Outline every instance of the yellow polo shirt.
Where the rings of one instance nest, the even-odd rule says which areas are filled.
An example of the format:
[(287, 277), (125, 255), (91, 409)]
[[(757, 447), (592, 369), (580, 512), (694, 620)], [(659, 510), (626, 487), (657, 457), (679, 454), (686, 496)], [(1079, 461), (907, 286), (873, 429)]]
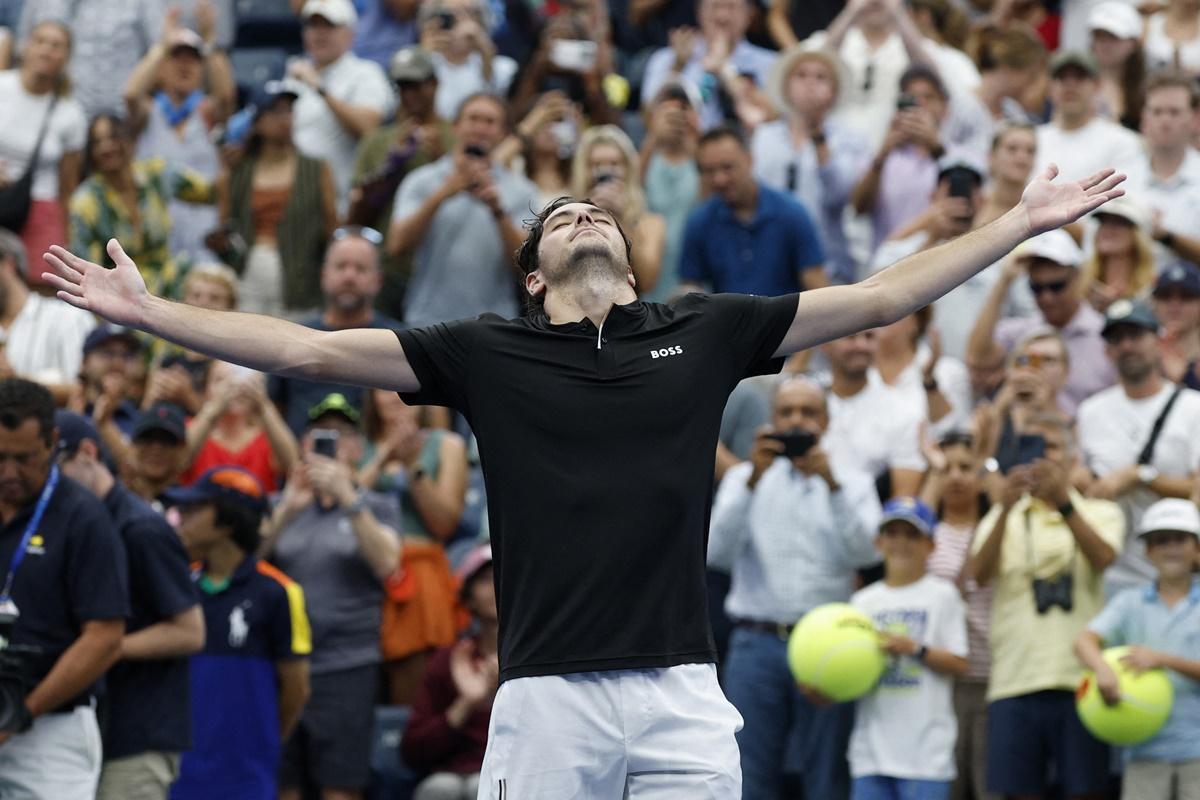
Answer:
[[(1068, 525), (1056, 509), (1028, 495), (1019, 501), (1008, 515), (998, 573), (992, 583), (994, 590), (989, 637), (992, 659), (988, 696), (989, 701), (1052, 689), (1075, 690), (1084, 670), (1073, 653), (1073, 641), (1104, 604), (1102, 573), (1094, 570), (1076, 543)], [(1119, 554), (1125, 539), (1125, 518), (1118, 505), (1110, 501), (1086, 499), (1072, 491), (1072, 504), (1098, 535)], [(1058, 606), (1038, 615), (1032, 585), (1033, 578), (1054, 578), (1073, 565), (1074, 580), (1073, 609), (1066, 613)], [(1002, 510), (996, 504), (982, 520), (972, 546), (973, 554), (981, 550)]]

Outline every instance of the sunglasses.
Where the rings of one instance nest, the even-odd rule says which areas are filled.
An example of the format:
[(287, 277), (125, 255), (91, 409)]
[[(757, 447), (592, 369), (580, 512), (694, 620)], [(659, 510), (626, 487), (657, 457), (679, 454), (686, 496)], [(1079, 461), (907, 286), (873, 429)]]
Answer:
[(371, 227), (355, 225), (347, 225), (336, 228), (332, 235), (332, 241), (340, 241), (347, 238), (354, 237), (361, 238), (376, 246), (382, 246), (384, 239), (383, 234)]
[(1047, 292), (1055, 294), (1062, 293), (1071, 283), (1070, 279), (1059, 281), (1040, 283), (1030, 280), (1029, 285), (1032, 294), (1036, 297)]
[(1043, 365), (1055, 363), (1059, 361), (1059, 357), (1035, 353), (1030, 353), (1017, 356), (1014, 360), (1014, 365), (1020, 367), (1027, 367), (1038, 371)]

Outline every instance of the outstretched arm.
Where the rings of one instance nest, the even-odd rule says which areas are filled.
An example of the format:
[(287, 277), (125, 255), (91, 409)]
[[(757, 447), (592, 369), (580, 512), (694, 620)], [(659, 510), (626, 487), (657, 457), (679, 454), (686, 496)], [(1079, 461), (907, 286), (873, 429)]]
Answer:
[(857, 284), (831, 287), (800, 293), (795, 319), (774, 355), (783, 356), (863, 330), (888, 325), (933, 302), (997, 260), (1027, 238), (1076, 220), (1109, 200), (1125, 194), (1118, 186), (1126, 177), (1108, 168), (1086, 179), (1070, 183), (1052, 183), (1058, 169), (1053, 164), (1027, 186), (1019, 204), (996, 221), (932, 249), (919, 252)]
[(255, 369), (304, 379), (374, 387), (407, 392), (419, 390), (419, 383), (393, 331), (382, 329), (356, 329), (322, 332), (276, 318), (237, 312), (215, 311), (165, 300), (149, 293), (136, 266), (114, 238), (106, 248), (116, 267), (109, 270), (54, 245), (44, 259), (53, 271), (43, 275), (56, 289), (60, 299), (116, 323), (133, 327), (212, 357)]

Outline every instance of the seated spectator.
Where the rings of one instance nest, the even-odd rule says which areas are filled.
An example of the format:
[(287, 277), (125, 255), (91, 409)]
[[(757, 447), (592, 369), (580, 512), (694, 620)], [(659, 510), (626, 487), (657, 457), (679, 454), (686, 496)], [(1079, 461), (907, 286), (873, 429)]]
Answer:
[(130, 612), (121, 646), (121, 658), (105, 675), (107, 719), (104, 743), (104, 762), (96, 795), (99, 800), (127, 800), (132, 797), (166, 797), (170, 785), (177, 776), (181, 752), (191, 745), (188, 657), (204, 648), (205, 626), (197, 591), (191, 580), (187, 557), (178, 535), (164, 519), (116, 479), (97, 430), (86, 417), (60, 410), (55, 416), (59, 448), (56, 458), (63, 475), (78, 483), (103, 502), (124, 542), (130, 580)]
[[(212, 48), (215, 31), (211, 11), (201, 17), (206, 26), (198, 34), (178, 24), (178, 7), (168, 14), (162, 40), (154, 45), (135, 69), (124, 89), (124, 97), (129, 125), (138, 138), (137, 158), (160, 158), (171, 164), (189, 168), (210, 182), (215, 181), (220, 168), (219, 155), (212, 130), (232, 113), (236, 100), (236, 89), (231, 66), (222, 52)], [(173, 198), (167, 207), (172, 220), (170, 245), (173, 252), (190, 261), (210, 261), (214, 258), (204, 247), (204, 236), (218, 225), (217, 209), (207, 206), (196, 206)]]
[(457, 143), (452, 151), (435, 162), (411, 172), (400, 185), (387, 238), (387, 251), (394, 256), (408, 252), (413, 253), (414, 271), (405, 299), (404, 323), (416, 326), (492, 312), (510, 319), (518, 314), (513, 282), (517, 272), (511, 256), (525, 240), (524, 219), (529, 213), (536, 192), (530, 181), (493, 163), (488, 155), (506, 134), (506, 109), (500, 98), (478, 93), (462, 102), (454, 126)]
[(851, 605), (868, 615), (881, 633), (881, 648), (890, 658), (888, 668), (872, 690), (857, 701), (848, 756), (853, 783), (853, 800), (870, 800), (881, 797), (946, 796), (955, 776), (954, 743), (957, 732), (953, 701), (954, 679), (968, 672), (968, 647), (965, 605), (954, 583), (928, 573), (927, 561), (934, 549), (935, 514), (922, 502), (912, 497), (898, 497), (885, 505), (875, 545), (884, 558), (884, 578), (853, 594)]
[(1098, 479), (1089, 488), (1090, 495), (1118, 502), (1126, 516), (1126, 530), (1132, 532), (1115, 564), (1105, 574), (1106, 596), (1153, 578), (1153, 567), (1146, 559), (1141, 540), (1135, 537), (1147, 508), (1163, 497), (1190, 497), (1200, 465), (1200, 393), (1166, 382), (1159, 369), (1158, 321), (1146, 305), (1117, 300), (1109, 308), (1103, 332), (1108, 355), (1118, 374), (1118, 384), (1094, 395), (1079, 406), (1078, 431), (1084, 463)]
[(521, 172), (534, 184), (537, 193), (533, 205), (533, 210), (539, 210), (560, 197), (571, 194), (571, 167), (580, 140), (581, 118), (578, 108), (562, 91), (554, 90), (542, 94), (510, 135), (506, 137), (493, 153), (495, 161), (508, 169)]
[(1141, 115), (1142, 93), (1146, 72), (1146, 60), (1140, 43), (1142, 35), (1142, 18), (1135, 7), (1120, 0), (1106, 0), (1093, 7), (1088, 16), (1088, 26), (1090, 34), (1090, 52), (1098, 68), (1100, 84), (1097, 102), (1099, 114), (1106, 119), (1113, 120), (1132, 130), (1137, 131)]
[(1145, 148), (1135, 163), (1129, 166), (1128, 194), (1146, 202), (1152, 210), (1152, 235), (1160, 245), (1158, 258), (1162, 263), (1180, 256), (1194, 263), (1200, 260), (1200, 234), (1196, 233), (1194, 221), (1200, 217), (1200, 155), (1192, 141), (1195, 131), (1200, 131), (1200, 89), (1194, 79), (1178, 72), (1164, 72), (1152, 75), (1146, 86), (1141, 125)]
[(1146, 207), (1133, 198), (1121, 197), (1093, 215), (1098, 223), (1090, 252), (1083, 263), (1080, 276), (1085, 294), (1093, 307), (1103, 313), (1118, 299), (1145, 299), (1151, 290), (1157, 273), (1152, 242), (1149, 236), (1149, 216)]
[(969, 575), (981, 585), (994, 586), (990, 634), (992, 665), (988, 694), (988, 791), (1011, 797), (1044, 797), (1053, 777), (1067, 799), (1100, 796), (1108, 782), (1109, 749), (1085, 730), (1075, 711), (1075, 690), (1083, 674), (1070, 646), (1103, 605), (1102, 572), (1117, 558), (1124, 540), (1124, 519), (1117, 505), (1106, 500), (1085, 499), (1070, 487), (1069, 472), (1078, 460), (1069, 425), (1058, 416), (1042, 415), (1029, 421), (1025, 432), (1043, 436), (1045, 457), (1013, 467), (1006, 476), (1001, 498), (982, 520), (972, 545)]
[(435, 107), (439, 117), (455, 120), (464, 101), (471, 95), (484, 92), (501, 96), (507, 95), (517, 70), (517, 63), (510, 57), (498, 54), (489, 32), (491, 28), (491, 6), (481, 0), (432, 0), (421, 4), (418, 14), (421, 47), (431, 55), (438, 83)]
[(986, 694), (990, 665), (988, 639), (993, 588), (980, 586), (966, 575), (971, 545), (978, 532), (978, 523), (989, 507), (981, 478), (981, 467), (976, 436), (962, 431), (949, 431), (933, 446), (926, 447), (925, 457), (929, 467), (921, 493), (921, 500), (935, 512), (938, 522), (933, 532), (934, 548), (926, 564), (929, 574), (950, 582), (956, 586), (966, 602), (966, 624), (968, 648), (966, 673), (957, 677), (954, 688), (953, 703), (957, 726), (957, 736), (954, 751), (956, 776), (949, 796), (955, 798), (977, 797), (981, 800), (994, 800), (986, 791)]
[(416, 20), (421, 0), (377, 0), (366, 4), (360, 23), (357, 27), (353, 45), (353, 53), (363, 59), (374, 62), (386, 70), (392, 58), (400, 50), (417, 44), (419, 32)]
[(981, 78), (975, 94), (997, 123), (1005, 120), (1026, 121), (1039, 112), (1047, 78), (1046, 73), (1047, 50), (1044, 44), (1033, 32), (1023, 27), (1003, 28), (989, 25), (981, 28), (976, 34), (972, 47)]
[(1190, 389), (1200, 390), (1200, 268), (1188, 262), (1176, 262), (1164, 268), (1156, 282), (1152, 297), (1153, 310), (1162, 327), (1160, 343), (1161, 366), (1168, 381), (1185, 384)]
[(806, 45), (800, 45), (781, 55), (772, 68), (767, 89), (784, 118), (762, 124), (755, 129), (751, 145), (756, 176), (766, 185), (789, 193), (801, 203), (816, 222), (829, 263), (830, 279), (836, 283), (852, 284), (858, 277), (857, 267), (851, 255), (843, 223), (845, 207), (854, 188), (870, 160), (866, 140), (853, 130), (827, 117), (839, 98), (839, 68), (834, 56)]
[[(735, 626), (724, 665), (723, 689), (746, 722), (736, 737), (742, 754), (743, 795), (755, 798), (781, 797), (784, 771), (803, 774), (805, 796), (827, 798), (848, 797), (849, 777), (844, 756), (854, 715), (850, 706), (821, 707), (799, 691), (787, 667), (787, 636), (797, 620), (816, 606), (849, 600), (858, 569), (878, 562), (871, 538), (878, 519), (879, 505), (871, 475), (835, 472), (820, 441), (830, 421), (823, 389), (805, 378), (793, 378), (778, 385), (773, 398), (771, 424), (759, 428), (749, 459), (727, 469), (716, 495), (708, 540), (708, 564), (732, 575), (732, 587), (724, 606)], [(788, 453), (780, 436), (808, 435), (810, 447), (802, 454)], [(789, 741), (801, 741), (802, 759), (787, 756)]]
[(1169, 69), (1181, 70), (1194, 78), (1200, 75), (1200, 7), (1192, 0), (1168, 0), (1146, 19), (1144, 43), (1148, 65), (1152, 70)]
[[(37, 259), (53, 244), (65, 242), (69, 200), (79, 182), (87, 122), (82, 108), (71, 92), (67, 74), (72, 48), (71, 31), (60, 21), (47, 20), (33, 27), (24, 43), (19, 68), (0, 73), (0, 185), (16, 184), (23, 179), (37, 155), (37, 168), (31, 175), (31, 185), (24, 190), (31, 201), (25, 219), (0, 219), (0, 227), (8, 227), (20, 235), (27, 252)], [(41, 270), (36, 270), (37, 275), (27, 276), (32, 284), (41, 285)]]
[(212, 183), (195, 171), (158, 158), (135, 160), (136, 141), (127, 123), (111, 114), (102, 114), (93, 118), (88, 128), (83, 169), (84, 179), (70, 199), (69, 233), (72, 251), (84, 253), (93, 262), (108, 266), (114, 265), (106, 250), (108, 242), (114, 238), (130, 245), (125, 250), (140, 269), (150, 291), (174, 296), (183, 273), (171, 249), (172, 218), (168, 206), (173, 199), (200, 204), (211, 204), (215, 200)]
[(64, 23), (71, 31), (74, 56), (70, 65), (70, 77), (75, 96), (82, 105), (87, 119), (93, 119), (100, 114), (118, 114), (123, 108), (121, 94), (123, 86), (141, 58), (159, 38), (163, 23), (163, 5), (153, 0), (26, 0), (18, 29), (18, 41), (27, 41), (34, 27), (47, 20)]
[[(321, 310), (301, 320), (302, 324), (320, 330), (343, 330), (353, 328), (387, 328), (396, 330), (402, 327), (397, 321), (372, 309), (383, 281), (379, 259), (380, 234), (372, 229), (347, 225), (335, 231), (320, 268), (320, 285), (324, 303)], [(308, 412), (330, 394), (339, 393), (355, 408), (361, 408), (367, 391), (360, 387), (317, 382), (271, 374), (268, 378), (268, 393), (294, 434), (298, 436), (309, 426)]]
[(815, 227), (805, 209), (794, 198), (762, 184), (754, 177), (752, 158), (742, 135), (732, 128), (717, 128), (701, 136), (697, 158), (701, 176), (712, 197), (689, 216), (683, 244), (680, 269), (681, 280), (693, 290), (705, 286), (715, 292), (737, 292), (775, 296), (828, 285), (824, 264), (825, 256)]
[[(389, 76), (399, 98), (400, 109), (397, 121), (381, 127), (363, 139), (359, 145), (346, 218), (347, 223), (386, 231), (392, 215), (397, 189), (405, 177), (415, 169), (438, 159), (453, 147), (454, 137), (451, 123), (437, 115), (435, 107), (437, 81), (432, 60), (423, 49), (415, 46), (396, 52), (389, 66)], [(382, 269), (388, 280), (383, 283), (377, 305), (384, 313), (397, 318), (402, 315), (405, 284), (411, 276), (412, 260), (407, 253), (394, 258), (382, 253)]]
[(664, 302), (675, 293), (680, 283), (679, 271), (682, 243), (687, 219), (700, 197), (700, 180), (695, 158), (699, 137), (699, 98), (694, 89), (676, 81), (665, 84), (645, 113), (647, 117), (647, 131), (641, 146), (641, 168), (648, 209), (664, 218), (666, 230), (662, 266), (654, 290), (642, 298), (647, 301)]
[(293, 142), (293, 107), (297, 94), (281, 82), (269, 82), (257, 92), (252, 102), (252, 128), (244, 148), (244, 158), (222, 171), (216, 186), (219, 217), (223, 227), (208, 245), (240, 274), (239, 295), (241, 310), (277, 316), (312, 307), (319, 300), (318, 281), (313, 267), (336, 224), (336, 192), (329, 164), (302, 154)]
[(27, 284), (29, 268), (27, 252), (20, 238), (6, 230), (0, 229), (0, 328), (3, 332), (4, 347), (0, 353), (0, 374), (10, 377), (17, 375), (47, 385), (60, 403), (64, 401), (80, 372), (83, 345), (88, 333), (97, 325), (94, 317), (61, 301), (30, 291)]
[(841, 475), (864, 475), (885, 489), (879, 493), (882, 498), (911, 495), (919, 490), (925, 466), (920, 450), (920, 429), (925, 418), (921, 408), (899, 406), (887, 388), (868, 380), (878, 343), (876, 332), (871, 330), (821, 345), (821, 351), (828, 360), (830, 371), (828, 401), (830, 422), (824, 441), (834, 469)]
[(1127, 797), (1183, 797), (1200, 779), (1200, 742), (1196, 735), (1196, 720), (1200, 718), (1200, 656), (1193, 633), (1199, 624), (1200, 584), (1194, 569), (1200, 554), (1200, 516), (1194, 503), (1178, 498), (1159, 501), (1148, 509), (1138, 532), (1156, 572), (1153, 578), (1114, 597), (1077, 638), (1075, 648), (1080, 660), (1094, 672), (1097, 686), (1106, 704), (1121, 703), (1120, 682), (1112, 667), (1103, 659), (1102, 648), (1125, 646), (1130, 648), (1122, 663), (1138, 673), (1153, 669), (1167, 670), (1174, 694), (1169, 718), (1153, 737), (1126, 750), (1122, 792)]
[(383, 69), (378, 64), (360, 59), (350, 51), (358, 18), (350, 0), (308, 0), (301, 11), (305, 57), (289, 62), (287, 74), (298, 86), (295, 113), (294, 142), (305, 156), (325, 162), (332, 173), (340, 213), (345, 211), (355, 162), (355, 151), (361, 139), (376, 129), (394, 110), (394, 97)]
[(460, 596), (474, 623), (473, 635), (436, 652), (430, 660), (413, 703), (412, 713), (401, 742), (401, 752), (406, 764), (430, 773), (415, 790), (413, 800), (474, 800), (478, 793), (479, 776), (485, 752), (492, 704), (498, 684), (497, 640), (498, 630), (491, 547), (485, 543), (470, 553), (459, 570), (461, 585)]
[(642, 103), (647, 107), (667, 80), (675, 78), (683, 79), (699, 90), (703, 99), (700, 115), (701, 130), (708, 130), (724, 123), (741, 122), (751, 127), (773, 116), (769, 100), (763, 91), (776, 54), (747, 42), (745, 37), (750, 24), (751, 4), (746, 0), (697, 0), (699, 31), (689, 28), (672, 31), (670, 46), (657, 51), (647, 62), (641, 90)]
[(217, 466), (205, 473), (193, 486), (168, 493), (167, 502), (179, 511), (178, 531), (191, 558), (199, 563), (192, 574), (202, 595), (206, 632), (204, 651), (191, 658), (192, 748), (183, 754), (179, 780), (172, 786), (171, 800), (210, 800), (214, 797), (276, 798), (281, 745), (295, 729), (309, 695), (308, 658), (312, 643), (302, 588), (279, 570), (255, 557), (260, 545), (259, 528), (267, 509), (266, 494), (253, 475), (235, 466)]
[[(266, 526), (260, 552), (305, 588), (309, 601), (307, 608), (312, 632), (311, 695), (296, 730), (285, 743), (280, 773), (281, 799), (299, 800), (305, 786), (359, 798), (370, 781), (371, 743), (380, 664), (379, 633), (384, 580), (395, 571), (400, 560), (399, 509), (396, 499), (359, 486), (353, 467), (365, 452), (358, 411), (340, 395), (333, 394), (309, 411), (309, 425), (303, 439), (303, 456), (296, 464)], [(332, 455), (316, 443), (319, 437), (332, 447)]]
[(78, 396), (72, 398), (71, 408), (90, 415), (99, 427), (111, 420), (123, 434), (129, 436), (138, 416), (138, 407), (132, 398), (132, 378), (135, 362), (140, 361), (143, 354), (143, 342), (132, 329), (104, 322), (93, 328), (84, 340), (82, 350), (83, 358), (79, 373)]
[[(1035, 330), (1049, 326), (1061, 335), (1070, 354), (1070, 374), (1060, 402), (1065, 413), (1072, 415), (1080, 402), (1113, 383), (1114, 377), (1111, 366), (1105, 356), (1100, 331), (1103, 326), (1103, 316), (1083, 300), (1083, 287), (1079, 272), (1083, 254), (1068, 233), (1061, 230), (1053, 230), (1028, 240), (1009, 255), (981, 310), (968, 344), (968, 357), (986, 361), (991, 353), (1012, 351), (1013, 345)], [(1012, 286), (1023, 271), (1028, 275), (1030, 289), (1036, 301), (1038, 312), (1036, 316), (1000, 319), (1001, 311)]]
[(1054, 55), (1049, 65), (1050, 81), (1049, 95), (1055, 109), (1050, 121), (1038, 127), (1038, 142), (1035, 174), (1040, 174), (1050, 164), (1057, 164), (1060, 179), (1070, 181), (1087, 177), (1112, 164), (1136, 164), (1141, 150), (1140, 138), (1137, 134), (1097, 114), (1096, 107), (1100, 84), (1099, 68), (1091, 55), (1076, 51), (1060, 51)]
[(267, 394), (264, 375), (226, 362), (214, 362), (204, 405), (188, 426), (188, 468), (180, 482), (189, 486), (214, 465), (236, 465), (250, 472), (268, 492), (274, 492), (294, 466), (298, 457), (297, 441)]
[(891, 389), (896, 403), (923, 410), (929, 432), (935, 436), (968, 426), (972, 406), (968, 373), (962, 362), (941, 352), (941, 333), (930, 327), (934, 308), (927, 306), (891, 325), (876, 329), (876, 351), (869, 379)]
[(663, 217), (647, 210), (642, 184), (638, 154), (627, 134), (615, 125), (595, 126), (584, 132), (574, 156), (571, 180), (571, 196), (590, 198), (597, 206), (611, 213), (632, 241), (631, 264), (638, 293), (649, 292), (655, 287), (661, 270), (666, 231)]

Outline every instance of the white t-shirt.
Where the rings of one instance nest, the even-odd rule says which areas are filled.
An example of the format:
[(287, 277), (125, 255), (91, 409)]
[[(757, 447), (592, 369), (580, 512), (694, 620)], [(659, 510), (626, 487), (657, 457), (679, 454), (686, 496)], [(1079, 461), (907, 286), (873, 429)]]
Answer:
[(78, 375), (82, 360), (82, 349), (85, 338), (96, 325), (96, 320), (91, 314), (71, 306), (60, 300), (31, 293), (26, 303), (7, 330), (0, 330), (4, 343), (5, 356), (16, 373), (23, 377), (45, 383), (71, 383)]
[[(913, 780), (951, 781), (956, 775), (954, 756), (957, 728), (953, 704), (953, 677), (936, 673), (910, 656), (894, 658), (875, 689), (858, 701), (855, 722), (847, 753), (853, 778), (876, 775)], [(870, 616), (878, 629), (905, 635), (921, 644), (966, 658), (968, 651), (965, 605), (956, 587), (948, 581), (928, 574), (914, 583), (897, 588), (878, 581), (854, 594), (850, 603)]]
[[(1186, 152), (1184, 159), (1176, 173), (1165, 180), (1155, 176), (1150, 166), (1149, 156), (1144, 151), (1136, 163), (1129, 168), (1126, 189), (1128, 196), (1141, 201), (1154, 211), (1160, 213), (1163, 228), (1173, 233), (1194, 237), (1197, 223), (1200, 218), (1200, 151), (1190, 147)], [(1155, 243), (1156, 257), (1159, 264), (1165, 264), (1177, 258), (1166, 247)]]
[[(21, 84), (18, 69), (0, 72), (0, 170), (8, 182), (17, 181), (23, 176), (35, 148), (38, 135), (52, 100), (51, 94), (38, 96), (29, 94)], [(59, 191), (59, 164), (64, 154), (81, 151), (85, 143), (87, 122), (81, 105), (73, 97), (60, 97), (53, 113), (41, 150), (32, 188), (32, 197), (36, 200), (58, 200)]]
[[(1149, 438), (1153, 425), (1174, 389), (1174, 385), (1166, 384), (1155, 396), (1139, 400), (1130, 399), (1120, 385), (1113, 386), (1094, 395), (1079, 406), (1077, 420), (1080, 445), (1086, 465), (1097, 475), (1102, 477), (1114, 471), (1134, 464)], [(1200, 469), (1200, 393), (1185, 388), (1165, 420), (1150, 463), (1166, 477), (1187, 477)], [(1161, 497), (1147, 488), (1139, 486), (1117, 499), (1126, 517), (1126, 543), (1118, 561), (1105, 572), (1106, 589), (1115, 590), (1155, 579), (1156, 569), (1146, 560), (1144, 543), (1136, 536), (1142, 513)]]
[[(964, 363), (949, 355), (942, 355), (934, 367), (934, 376), (941, 392), (950, 405), (950, 412), (936, 422), (928, 425), (930, 436), (937, 438), (952, 430), (965, 430), (969, 427), (972, 408), (972, 398), (969, 374)], [(907, 408), (916, 407), (924, 411), (928, 419), (928, 396), (924, 388), (923, 372), (932, 356), (929, 346), (923, 341), (918, 344), (916, 359), (896, 377), (895, 383), (887, 384), (874, 366), (868, 371), (868, 381), (892, 392), (898, 406)]]
[(473, 51), (462, 64), (452, 64), (439, 53), (432, 54), (438, 85), (435, 101), (435, 108), (438, 115), (447, 120), (455, 120), (460, 105), (468, 96), (480, 92), (489, 92), (505, 98), (518, 68), (517, 62), (508, 56), (498, 55), (492, 58), (492, 75), (490, 83), (483, 78), (482, 56)]
[(1079, 129), (1064, 131), (1052, 122), (1038, 126), (1036, 160), (1033, 174), (1038, 175), (1049, 163), (1056, 163), (1059, 169), (1058, 181), (1075, 181), (1089, 176), (1107, 167), (1123, 170), (1138, 162), (1141, 152), (1141, 136), (1111, 121), (1096, 117)]
[(1143, 45), (1148, 68), (1153, 71), (1168, 69), (1179, 69), (1194, 76), (1200, 72), (1200, 36), (1178, 45), (1167, 36), (1164, 29), (1166, 13), (1160, 12), (1149, 17), (1146, 26), (1145, 39)]
[(926, 407), (922, 405), (903, 405), (904, 401), (890, 387), (868, 381), (867, 387), (851, 398), (841, 398), (830, 391), (827, 396), (830, 424), (822, 441), (835, 472), (848, 475), (865, 473), (873, 479), (892, 468), (924, 470), (925, 463), (920, 451), (919, 433)]
[[(325, 160), (331, 169), (339, 199), (339, 208), (343, 205), (352, 180), (358, 138), (342, 126), (323, 98), (313, 89), (303, 85), (296, 87), (300, 95), (294, 106), (294, 142), (301, 152), (310, 157)], [(320, 71), (321, 82), (329, 96), (356, 106), (364, 106), (379, 111), (385, 119), (394, 109), (395, 96), (387, 77), (379, 65), (348, 53)]]

